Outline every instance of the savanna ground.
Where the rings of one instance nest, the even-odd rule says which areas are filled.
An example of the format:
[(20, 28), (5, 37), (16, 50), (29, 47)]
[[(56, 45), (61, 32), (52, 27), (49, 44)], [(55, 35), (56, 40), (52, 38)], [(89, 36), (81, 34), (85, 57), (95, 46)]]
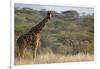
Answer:
[[(55, 11), (52, 10), (52, 16), (50, 20), (43, 29), (43, 31), (41, 33), (41, 41), (40, 39), (41, 45), (41, 49), (40, 47), (41, 53), (38, 53), (35, 59), (33, 61), (32, 54), (32, 53), (30, 49), (27, 50), (25, 54), (25, 58), (23, 59), (21, 59), (20, 63), (16, 56), (15, 55), (15, 65), (30, 64), (39, 64), (56, 63), (70, 62), (87, 61), (92, 61), (94, 58), (94, 13), (90, 14), (81, 14), (76, 10), (67, 10), (59, 12)], [(46, 15), (48, 10), (44, 9), (46, 8), (41, 8), (41, 10), (35, 10), (34, 6), (33, 4), (33, 8), (27, 7), (20, 7), (24, 5), (23, 4), (20, 4), (20, 6), (17, 6), (15, 3), (15, 13), (14, 11), (15, 17), (15, 47), (17, 47), (16, 41), (20, 36), (28, 31), (33, 27), (39, 23)], [(38, 6), (37, 9), (38, 7), (40, 8), (42, 6)], [(28, 5), (24, 4), (25, 5), (28, 6), (29, 4)], [(16, 55), (16, 53), (14, 54)]]
[(51, 53), (48, 53), (39, 55), (33, 60), (32, 57), (28, 58), (30, 57), (23, 59), (22, 58), (20, 62), (18, 59), (15, 59), (15, 65), (23, 65), (36, 64), (42, 64), (55, 63), (61, 63), (72, 62), (76, 62), (89, 61), (93, 61), (94, 60), (94, 56), (90, 54), (82, 54), (82, 53), (75, 55), (69, 55), (55, 54)]

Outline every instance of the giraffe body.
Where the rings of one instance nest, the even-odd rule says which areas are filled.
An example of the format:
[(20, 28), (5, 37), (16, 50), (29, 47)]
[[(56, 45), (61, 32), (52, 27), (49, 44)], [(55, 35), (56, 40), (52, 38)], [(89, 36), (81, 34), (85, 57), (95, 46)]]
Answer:
[(18, 53), (19, 58), (24, 58), (25, 50), (27, 48), (31, 46), (33, 53), (33, 58), (35, 58), (37, 50), (40, 44), (39, 45), (40, 41), (40, 33), (45, 25), (48, 21), (49, 19), (50, 21), (51, 16), (51, 12), (49, 11), (47, 16), (38, 24), (34, 27), (33, 27), (26, 33), (22, 35), (17, 39), (17, 43)]

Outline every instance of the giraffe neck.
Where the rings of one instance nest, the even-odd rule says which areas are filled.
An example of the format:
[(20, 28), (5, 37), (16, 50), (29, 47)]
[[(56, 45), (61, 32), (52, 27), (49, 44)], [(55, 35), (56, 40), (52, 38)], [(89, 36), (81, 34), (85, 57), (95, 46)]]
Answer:
[(50, 15), (47, 15), (41, 22), (31, 29), (31, 31), (33, 31), (35, 33), (40, 33), (44, 27), (47, 22), (49, 21), (50, 17)]

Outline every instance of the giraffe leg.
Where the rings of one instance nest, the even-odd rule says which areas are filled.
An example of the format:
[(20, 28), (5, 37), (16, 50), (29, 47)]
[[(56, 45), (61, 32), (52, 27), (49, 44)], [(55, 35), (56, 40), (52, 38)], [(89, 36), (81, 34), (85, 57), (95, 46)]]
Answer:
[(33, 50), (33, 58), (34, 60), (36, 56), (37, 48), (34, 47)]
[(21, 58), (21, 54), (19, 46), (19, 44), (16, 49), (17, 53), (16, 54), (18, 58), (19, 62), (20, 65)]
[(21, 61), (24, 57), (24, 52), (25, 50), (24, 49), (20, 49), (19, 52), (18, 56), (19, 56), (18, 60), (19, 58), (19, 64), (21, 64)]
[(41, 45), (40, 47), (41, 43), (39, 41), (38, 45), (38, 49), (37, 50), (38, 54), (41, 54)]
[(24, 58), (25, 54), (25, 46), (19, 46), (19, 54), (18, 52), (19, 59)]
[(24, 48), (20, 50), (20, 54), (21, 58), (24, 58), (25, 54), (25, 48)]

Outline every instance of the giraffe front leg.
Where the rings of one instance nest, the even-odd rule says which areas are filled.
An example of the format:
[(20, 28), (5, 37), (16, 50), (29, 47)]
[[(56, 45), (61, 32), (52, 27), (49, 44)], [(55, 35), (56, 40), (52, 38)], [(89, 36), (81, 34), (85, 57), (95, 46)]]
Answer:
[(41, 54), (41, 44), (39, 40), (37, 52), (39, 54)]
[(36, 56), (37, 48), (34, 47), (33, 50), (33, 58), (34, 60)]

